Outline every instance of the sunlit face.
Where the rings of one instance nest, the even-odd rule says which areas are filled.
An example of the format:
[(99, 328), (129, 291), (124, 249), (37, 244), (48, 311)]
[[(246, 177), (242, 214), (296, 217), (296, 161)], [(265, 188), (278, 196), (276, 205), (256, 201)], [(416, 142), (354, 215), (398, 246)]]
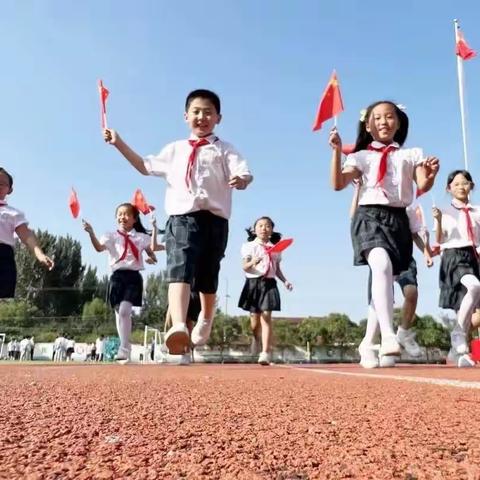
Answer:
[(366, 130), (372, 135), (373, 139), (384, 144), (388, 144), (392, 143), (395, 135), (399, 128), (400, 124), (394, 105), (387, 103), (381, 103), (374, 107), (371, 112), (366, 124)]
[(463, 175), (459, 172), (454, 178), (450, 184), (448, 185), (447, 189), (451, 194), (454, 198), (462, 202), (467, 203), (469, 198), (469, 195), (471, 191), (473, 186), (471, 182)]
[(261, 241), (266, 242), (270, 239), (271, 236), (273, 231), (273, 227), (271, 222), (267, 219), (261, 219), (256, 222), (254, 229), (256, 235)]
[(125, 231), (129, 231), (132, 230), (134, 224), (136, 219), (135, 218), (132, 209), (127, 206), (121, 206), (117, 209), (116, 216), (117, 222), (120, 228)]
[(192, 100), (185, 114), (185, 120), (189, 127), (192, 133), (198, 137), (205, 137), (211, 134), (214, 130), (216, 125), (220, 123), (221, 119), (221, 115), (217, 113), (216, 108), (210, 100), (198, 97)]
[(12, 188), (11, 188), (8, 176), (4, 173), (0, 173), (0, 200), (4, 200), (6, 196), (12, 192)]

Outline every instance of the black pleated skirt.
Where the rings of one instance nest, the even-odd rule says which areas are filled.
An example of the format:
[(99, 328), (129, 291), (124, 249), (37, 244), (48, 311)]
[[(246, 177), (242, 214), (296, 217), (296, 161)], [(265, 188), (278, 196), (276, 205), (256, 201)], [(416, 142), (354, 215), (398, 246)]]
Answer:
[(471, 274), (480, 279), (478, 259), (472, 247), (466, 247), (462, 248), (454, 248), (444, 250), (441, 257), (440, 271), (439, 278), (440, 290), (439, 307), (458, 310), (467, 290), (461, 283), (461, 279), (464, 275)]
[(17, 273), (13, 248), (9, 245), (4, 244), (0, 244), (0, 298), (13, 298), (15, 294), (16, 283), (17, 277)]
[(114, 272), (110, 278), (108, 292), (109, 301), (111, 306), (115, 307), (123, 301), (128, 301), (134, 306), (142, 306), (143, 286), (143, 279), (140, 273), (134, 270), (121, 269)]
[(259, 278), (247, 278), (241, 293), (238, 305), (241, 308), (252, 313), (260, 313), (264, 311), (279, 311), (281, 306), (279, 293), (276, 280), (273, 278), (257, 277)]
[(398, 275), (409, 268), (409, 264), (412, 257), (413, 243), (408, 219), (405, 208), (401, 208), (378, 205), (366, 205), (358, 207), (351, 223), (351, 235), (354, 254), (354, 265), (367, 265), (366, 252), (376, 247), (384, 248), (388, 253), (393, 266), (393, 275)]

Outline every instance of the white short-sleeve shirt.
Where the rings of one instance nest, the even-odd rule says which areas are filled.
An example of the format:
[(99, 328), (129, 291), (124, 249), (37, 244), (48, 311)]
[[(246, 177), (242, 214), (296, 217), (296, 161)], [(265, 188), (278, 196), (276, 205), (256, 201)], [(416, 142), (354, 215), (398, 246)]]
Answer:
[(478, 246), (480, 241), (480, 207), (467, 204), (466, 207), (469, 208), (469, 213), (472, 223), (476, 244), (474, 245), (468, 236), (467, 223), (467, 218), (464, 211), (451, 205), (441, 209), (442, 213), (442, 236), (443, 240), (440, 246), (442, 250), (453, 248), (461, 248), (470, 246)]
[(10, 206), (5, 203), (0, 203), (0, 243), (6, 244), (14, 247), (15, 239), (14, 235), (17, 227), (23, 224), (29, 224), (25, 217), (24, 213), (20, 211), (15, 208)]
[(413, 205), (410, 205), (410, 206), (406, 208), (406, 211), (409, 222), (410, 229), (412, 234), (415, 234), (421, 232), (425, 230), (425, 226), (423, 225), (422, 220), (417, 213), (417, 206)]
[[(383, 182), (383, 186), (377, 186), (377, 175), (381, 157), (381, 153), (373, 150), (362, 150), (348, 155), (343, 167), (354, 167), (362, 173), (362, 183), (359, 194), (359, 205), (388, 205), (394, 207), (406, 207), (412, 203), (414, 192), (413, 183), (415, 168), (424, 162), (423, 151), (419, 148), (400, 148), (387, 155), (387, 170)], [(384, 144), (375, 141), (371, 143), (374, 148), (383, 148)], [(394, 142), (392, 145), (398, 148), (398, 144)]]
[(135, 230), (131, 230), (127, 235), (137, 248), (139, 253), (138, 261), (135, 257), (130, 247), (127, 248), (127, 254), (123, 260), (120, 259), (125, 249), (125, 239), (118, 231), (112, 232), (108, 232), (101, 237), (100, 242), (102, 244), (106, 247), (109, 257), (109, 264), (112, 272), (121, 269), (135, 270), (138, 271), (144, 269), (142, 254), (143, 251), (150, 246), (151, 238), (149, 235), (137, 232)]
[(246, 278), (256, 278), (264, 276), (266, 278), (276, 278), (278, 267), (281, 260), (281, 253), (274, 253), (270, 255), (270, 259), (265, 249), (274, 246), (270, 241), (266, 244), (262, 244), (259, 240), (256, 239), (252, 241), (244, 243), (241, 248), (241, 255), (243, 260), (248, 260), (254, 257), (261, 258), (261, 260), (257, 265), (252, 267), (249, 271), (245, 272)]
[(191, 189), (187, 186), (185, 178), (189, 157), (193, 149), (188, 140), (198, 140), (198, 137), (192, 136), (188, 139), (177, 141), (166, 145), (158, 155), (150, 155), (144, 158), (144, 163), (149, 174), (165, 178), (167, 183), (165, 199), (165, 210), (168, 215), (179, 215), (206, 209), (219, 216), (227, 219), (231, 216), (232, 188), (227, 184), (232, 176), (238, 176), (248, 179), (252, 177), (246, 161), (235, 149), (232, 145), (219, 139), (213, 134), (206, 139), (211, 143), (198, 148), (191, 178)]

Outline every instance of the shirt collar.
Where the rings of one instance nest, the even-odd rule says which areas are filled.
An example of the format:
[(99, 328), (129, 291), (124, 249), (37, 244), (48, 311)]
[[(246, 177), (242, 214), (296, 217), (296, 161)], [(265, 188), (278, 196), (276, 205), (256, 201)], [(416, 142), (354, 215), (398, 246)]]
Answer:
[[(201, 137), (204, 138), (211, 144), (215, 143), (218, 139), (218, 137), (212, 132), (211, 134), (206, 137)], [(189, 137), (189, 140), (195, 140), (195, 141), (199, 140), (200, 137), (197, 136), (192, 133)]]
[[(379, 149), (382, 148), (386, 147), (387, 145), (380, 142), (374, 140), (374, 141), (371, 142), (372, 147)], [(400, 145), (396, 142), (392, 142), (392, 143), (388, 145), (396, 148), (400, 148)]]
[(451, 203), (454, 208), (459, 209), (467, 208), (468, 210), (472, 210), (474, 207), (470, 204), (472, 203), (468, 202), (465, 204), (462, 202), (454, 198), (455, 199), (452, 199)]

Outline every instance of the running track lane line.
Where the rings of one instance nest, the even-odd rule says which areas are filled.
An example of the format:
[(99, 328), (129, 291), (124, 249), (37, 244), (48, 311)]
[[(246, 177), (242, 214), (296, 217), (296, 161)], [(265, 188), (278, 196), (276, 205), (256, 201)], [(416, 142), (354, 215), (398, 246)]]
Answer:
[(422, 377), (403, 376), (399, 376), (380, 374), (358, 373), (335, 371), (327, 370), (323, 369), (307, 368), (287, 366), (282, 367), (307, 372), (330, 375), (338, 375), (369, 378), (374, 379), (405, 381), (416, 383), (422, 383), (450, 387), (461, 388), (480, 389), (480, 382), (465, 381)]

